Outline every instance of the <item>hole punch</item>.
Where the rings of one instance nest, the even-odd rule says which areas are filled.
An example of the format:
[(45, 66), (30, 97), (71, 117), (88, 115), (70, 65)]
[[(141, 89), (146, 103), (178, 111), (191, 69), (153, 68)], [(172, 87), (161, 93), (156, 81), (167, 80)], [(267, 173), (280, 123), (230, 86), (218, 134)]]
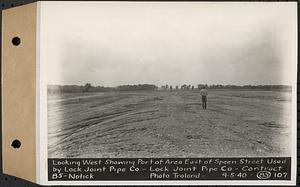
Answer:
[(18, 37), (14, 37), (12, 40), (13, 45), (17, 46), (20, 45), (21, 41), (22, 40)]
[(21, 147), (21, 142), (20, 141), (16, 139), (16, 140), (13, 141), (11, 145), (13, 148), (17, 149)]

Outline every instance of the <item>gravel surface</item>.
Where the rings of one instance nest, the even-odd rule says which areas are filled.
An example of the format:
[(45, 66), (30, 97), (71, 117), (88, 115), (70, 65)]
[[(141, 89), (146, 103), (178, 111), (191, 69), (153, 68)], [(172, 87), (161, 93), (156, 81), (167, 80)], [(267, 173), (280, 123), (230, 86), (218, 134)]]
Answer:
[(202, 109), (199, 91), (195, 90), (191, 91), (168, 91), (97, 93), (85, 93), (48, 96), (48, 158), (79, 158), (122, 157), (226, 157), (249, 156), (290, 156), (291, 118), (291, 92), (225, 90), (209, 90), (207, 111)]

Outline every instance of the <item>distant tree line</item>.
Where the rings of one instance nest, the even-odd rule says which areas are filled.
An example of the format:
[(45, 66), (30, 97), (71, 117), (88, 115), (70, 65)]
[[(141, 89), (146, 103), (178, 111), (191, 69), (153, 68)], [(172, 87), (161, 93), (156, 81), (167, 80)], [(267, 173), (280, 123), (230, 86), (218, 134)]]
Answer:
[(66, 93), (74, 93), (91, 92), (105, 92), (114, 91), (115, 89), (116, 88), (109, 87), (97, 86), (95, 87), (90, 84), (91, 83), (87, 83), (87, 84), (83, 86), (75, 85), (48, 85), (48, 89), (47, 90), (48, 94)]
[(236, 85), (211, 85), (207, 87), (211, 89), (244, 89), (265, 90), (291, 90), (291, 86), (285, 85), (244, 85), (240, 86)]
[[(211, 85), (205, 84), (198, 84), (196, 88), (194, 85), (192, 85), (184, 84), (180, 86), (176, 85), (175, 88), (175, 90), (192, 90), (197, 89), (199, 90), (205, 87), (205, 88), (212, 89), (246, 89), (264, 90), (291, 90), (291, 86), (287, 85), (226, 85), (216, 84)], [(162, 90), (173, 90), (173, 89), (172, 85), (164, 85), (159, 88)]]
[(166, 90), (199, 90), (205, 87), (209, 89), (232, 89), (255, 90), (291, 90), (291, 86), (285, 85), (245, 85), (241, 86), (237, 85), (227, 85), (215, 84), (217, 85), (198, 84), (196, 88), (194, 85), (190, 85), (186, 84), (173, 86), (171, 85), (164, 85), (159, 88), (155, 85), (149, 84), (127, 85), (121, 85), (117, 87), (109, 87), (97, 86), (93, 86), (89, 83), (86, 84), (81, 86), (77, 85), (48, 85), (48, 94), (67, 93), (73, 93), (96, 92), (101, 92), (124, 91), (143, 91)]
[(47, 90), (48, 94), (67, 93), (74, 93), (93, 92), (103, 92), (122, 91), (140, 91), (144, 90), (147, 91), (152, 90), (156, 90), (157, 88), (157, 86), (149, 84), (128, 85), (123, 85), (116, 87), (109, 87), (97, 86), (93, 86), (89, 83), (88, 83), (83, 86), (75, 85), (48, 85), (48, 89)]
[(117, 87), (116, 90), (119, 91), (131, 91), (146, 90), (156, 90), (157, 88), (157, 86), (149, 84), (139, 84), (137, 85), (122, 85)]

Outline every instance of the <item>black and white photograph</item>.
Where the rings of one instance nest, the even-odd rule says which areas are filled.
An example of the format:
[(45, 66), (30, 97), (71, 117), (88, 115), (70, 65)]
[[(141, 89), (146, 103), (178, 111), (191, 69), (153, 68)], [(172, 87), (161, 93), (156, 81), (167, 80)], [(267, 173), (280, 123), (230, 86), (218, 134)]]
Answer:
[[(41, 5), (40, 60), (45, 66), (47, 94), (46, 100), (47, 134), (47, 159), (110, 158), (229, 158), (261, 158), (273, 157), (288, 158), (294, 157), (296, 149), (296, 115), (295, 104), (297, 61), (297, 30), (296, 7), (294, 3), (266, 3), (154, 2), (47, 2)], [(279, 164), (271, 159), (270, 164)]]
[(40, 119), (45, 128), (40, 128), (41, 162), (47, 159), (47, 165), (41, 164), (41, 180), (46, 184), (82, 184), (199, 184), (225, 184), (268, 185), (274, 184), (289, 185), (296, 183), (296, 139), (297, 121), (296, 117), (297, 69), (297, 10), (296, 3), (222, 2), (41, 2), (38, 6), (38, 18), (39, 22), (38, 45), (39, 77)]
[(1, 68), (2, 80), (2, 165), (4, 184), (11, 185), (11, 181), (23, 180), (40, 185), (62, 186), (87, 185), (122, 185), (154, 185), (193, 185), (290, 186), (299, 184), (297, 134), (298, 26), (296, 2), (271, 2), (150, 1), (37, 1), (24, 3), (2, 4), (1, 22), (2, 26)]

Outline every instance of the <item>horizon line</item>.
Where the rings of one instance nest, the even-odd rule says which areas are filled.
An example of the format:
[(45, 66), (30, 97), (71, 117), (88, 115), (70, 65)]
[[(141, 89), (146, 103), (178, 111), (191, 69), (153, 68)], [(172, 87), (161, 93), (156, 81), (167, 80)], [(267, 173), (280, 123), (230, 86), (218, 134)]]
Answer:
[[(203, 85), (210, 86), (214, 86), (218, 85), (225, 86), (293, 86), (289, 84), (246, 84), (242, 85), (230, 84), (176, 84), (165, 84), (158, 86), (155, 84), (150, 84), (144, 83), (142, 84), (123, 84), (116, 86), (109, 86), (97, 85), (93, 85), (91, 84), (92, 87), (99, 87), (97, 86), (106, 87), (110, 87), (112, 88), (121, 86), (125, 86), (144, 85), (153, 85), (159, 87), (168, 85), (169, 86), (181, 86), (185, 85), (196, 86), (200, 85), (203, 86)], [(47, 84), (47, 86), (86, 86), (84, 85), (89, 84), (91, 83), (87, 83), (83, 84), (51, 84)]]

